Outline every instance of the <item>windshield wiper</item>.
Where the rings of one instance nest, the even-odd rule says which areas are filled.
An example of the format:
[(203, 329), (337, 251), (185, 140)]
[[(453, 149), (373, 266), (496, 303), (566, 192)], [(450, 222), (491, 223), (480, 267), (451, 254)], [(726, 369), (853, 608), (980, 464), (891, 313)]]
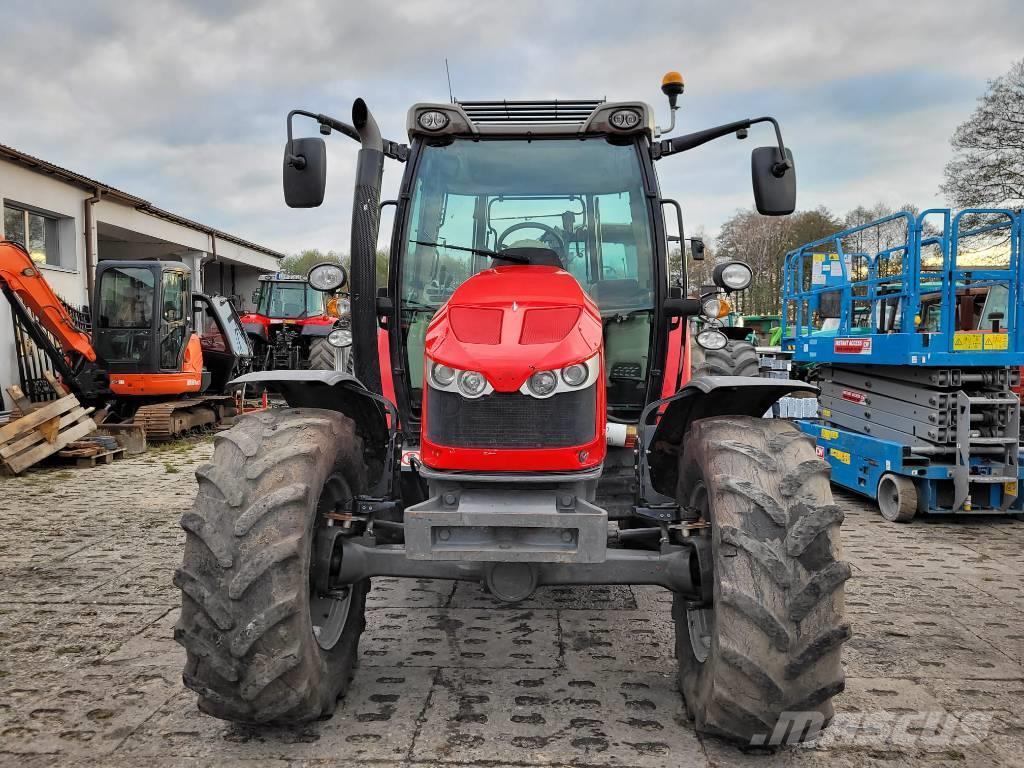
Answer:
[(498, 252), (487, 249), (483, 249), (470, 247), (456, 246), (442, 243), (414, 240), (412, 242), (416, 244), (466, 252), (487, 256), (496, 259), (500, 259), (517, 263), (528, 265), (532, 263), (528, 257), (515, 254), (510, 254), (506, 252)]

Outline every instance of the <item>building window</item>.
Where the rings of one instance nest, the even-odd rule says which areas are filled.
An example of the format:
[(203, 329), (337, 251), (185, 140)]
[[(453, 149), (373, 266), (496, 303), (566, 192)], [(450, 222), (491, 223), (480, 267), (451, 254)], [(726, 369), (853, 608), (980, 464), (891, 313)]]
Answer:
[(55, 217), (6, 204), (4, 204), (4, 235), (7, 240), (19, 243), (24, 246), (35, 263), (61, 267), (59, 228), (60, 220)]

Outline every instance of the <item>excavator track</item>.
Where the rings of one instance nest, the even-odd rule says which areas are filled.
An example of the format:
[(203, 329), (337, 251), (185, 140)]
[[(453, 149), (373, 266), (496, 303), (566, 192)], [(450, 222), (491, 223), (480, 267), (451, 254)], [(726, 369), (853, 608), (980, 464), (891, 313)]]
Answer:
[(233, 398), (229, 396), (209, 396), (196, 398), (175, 400), (140, 407), (135, 414), (133, 423), (144, 426), (148, 441), (164, 441), (215, 427), (233, 406)]

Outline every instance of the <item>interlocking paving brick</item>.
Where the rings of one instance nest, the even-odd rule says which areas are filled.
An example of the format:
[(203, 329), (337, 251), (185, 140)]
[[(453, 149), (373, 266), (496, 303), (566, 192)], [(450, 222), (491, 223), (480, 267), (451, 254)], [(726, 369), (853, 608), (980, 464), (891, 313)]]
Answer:
[(626, 670), (671, 672), (675, 669), (674, 652), (674, 632), (670, 613), (666, 611), (565, 611), (559, 616), (566, 667), (570, 670)]
[(480, 667), (553, 668), (559, 665), (558, 623), (555, 612), (534, 610), (426, 609), (412, 612), (386, 608), (367, 611), (367, 629), (360, 644), (364, 664), (385, 667)]
[(371, 589), (367, 597), (367, 608), (426, 608), (448, 606), (457, 584), (451, 581), (424, 579), (401, 579), (389, 577), (380, 577), (372, 580)]
[(675, 766), (704, 763), (701, 745), (685, 721), (682, 705), (672, 674), (661, 675), (649, 672), (606, 672), (586, 674), (568, 670), (546, 673), (511, 670), (443, 669), (412, 756), (416, 759), (476, 763), (496, 757), (513, 763), (587, 765)]
[(517, 606), (501, 603), (476, 584), (426, 580), (376, 579), (369, 595), (366, 632), (352, 689), (332, 719), (295, 728), (250, 730), (199, 714), (194, 697), (180, 682), (184, 651), (171, 639), (181, 597), (170, 581), (185, 539), (177, 521), (196, 493), (193, 472), (213, 450), (208, 439), (85, 471), (43, 470), (0, 483), (0, 764), (28, 768), (51, 766), (309, 766), (365, 764), (383, 768), (465, 765), (694, 766), (1018, 766), (1024, 764), (1024, 731), (1018, 719), (1024, 697), (1022, 570), (1024, 566), (1024, 523), (999, 517), (889, 524), (863, 499), (839, 491), (837, 501), (847, 514), (842, 537), (855, 576), (847, 585), (848, 618), (856, 634), (846, 650), (847, 691), (835, 700), (839, 717), (878, 712), (899, 715), (921, 710), (972, 711), (990, 716), (990, 730), (980, 743), (937, 747), (871, 741), (750, 756), (714, 739), (697, 737), (684, 715), (672, 656), (671, 593), (657, 587), (548, 587)]
[(406, 756), (431, 690), (436, 671), (431, 669), (362, 667), (358, 670), (348, 694), (332, 718), (293, 728), (252, 728), (229, 723), (201, 714), (196, 707), (194, 693), (182, 690), (158, 710), (147, 722), (128, 737), (121, 750), (130, 766), (147, 763), (150, 756), (170, 755), (192, 757), (205, 764), (218, 764), (221, 757), (336, 760), (350, 765), (363, 760), (401, 760)]
[[(584, 609), (600, 609), (611, 610), (637, 608), (636, 602), (629, 587), (609, 585), (589, 585), (585, 586), (558, 586), (538, 588), (531, 597), (516, 604), (516, 607), (527, 608)], [(459, 582), (451, 602), (452, 607), (499, 608), (508, 608), (509, 605), (488, 594), (478, 583)]]

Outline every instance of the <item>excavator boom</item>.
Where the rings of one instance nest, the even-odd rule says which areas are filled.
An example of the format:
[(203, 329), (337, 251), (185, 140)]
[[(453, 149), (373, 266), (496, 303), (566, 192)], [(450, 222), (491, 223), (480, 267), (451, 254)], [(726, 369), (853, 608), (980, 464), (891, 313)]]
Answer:
[(28, 254), (20, 245), (7, 241), (0, 241), (0, 288), (9, 299), (11, 294), (18, 297), (24, 306), (37, 318), (38, 322), (58, 340), (64, 353), (70, 358), (80, 357), (90, 362), (96, 362), (97, 357), (89, 335), (77, 327), (72, 318)]

